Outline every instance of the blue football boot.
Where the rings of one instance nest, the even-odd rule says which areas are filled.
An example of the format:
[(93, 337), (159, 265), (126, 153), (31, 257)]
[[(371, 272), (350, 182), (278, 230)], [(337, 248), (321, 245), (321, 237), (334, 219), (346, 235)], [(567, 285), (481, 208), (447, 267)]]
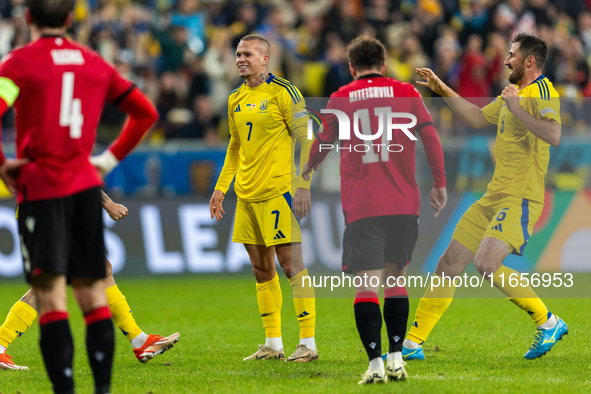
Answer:
[[(568, 327), (562, 319), (557, 316), (557, 323), (555, 327), (550, 329), (538, 329), (535, 335), (534, 341), (524, 356), (527, 359), (534, 359), (543, 356), (552, 349), (552, 347), (568, 333)], [(403, 356), (404, 354), (404, 348), (403, 350)]]
[(418, 360), (424, 360), (425, 358), (423, 351), (422, 346), (416, 349), (410, 349), (403, 346), (402, 350), (402, 354), (403, 360), (407, 361)]
[[(403, 360), (407, 361), (418, 360), (424, 360), (425, 358), (423, 351), (422, 346), (416, 349), (410, 349), (403, 346), (402, 349), (402, 354)], [(384, 353), (381, 358), (385, 361), (387, 361), (387, 354), (389, 353)]]

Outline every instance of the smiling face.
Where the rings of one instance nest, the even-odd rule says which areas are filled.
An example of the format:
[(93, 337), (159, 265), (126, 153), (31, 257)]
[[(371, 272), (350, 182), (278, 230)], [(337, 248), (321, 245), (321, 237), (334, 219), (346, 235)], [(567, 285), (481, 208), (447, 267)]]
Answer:
[(237, 47), (236, 54), (236, 62), (239, 72), (239, 76), (242, 78), (247, 79), (252, 76), (257, 76), (262, 73), (266, 73), (266, 67), (269, 57), (268, 53), (265, 50), (265, 43), (257, 40), (250, 40), (248, 41), (240, 41)]
[(513, 43), (509, 55), (506, 59), (504, 64), (511, 70), (512, 70), (509, 76), (509, 82), (513, 84), (519, 85), (525, 75), (525, 60), (519, 48), (520, 44), (518, 43)]

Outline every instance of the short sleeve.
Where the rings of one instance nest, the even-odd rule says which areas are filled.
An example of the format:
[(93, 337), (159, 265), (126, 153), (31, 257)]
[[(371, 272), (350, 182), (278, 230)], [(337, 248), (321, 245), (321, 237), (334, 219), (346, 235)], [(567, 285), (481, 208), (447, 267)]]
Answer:
[(534, 116), (547, 121), (554, 120), (561, 125), (560, 108), (560, 101), (559, 97), (552, 97), (549, 99), (544, 99), (537, 97), (533, 99), (535, 103), (535, 111), (538, 112), (534, 114)]
[(485, 119), (490, 123), (497, 126), (500, 111), (503, 101), (499, 95), (489, 104), (482, 108), (482, 113)]

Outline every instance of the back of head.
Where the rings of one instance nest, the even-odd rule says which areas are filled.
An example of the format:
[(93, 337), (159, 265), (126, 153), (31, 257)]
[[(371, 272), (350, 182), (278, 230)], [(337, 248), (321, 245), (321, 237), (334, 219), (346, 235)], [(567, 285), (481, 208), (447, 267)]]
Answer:
[(360, 36), (348, 44), (347, 49), (347, 53), (348, 61), (359, 71), (380, 70), (385, 62), (386, 52), (384, 45), (378, 40), (374, 38), (366, 36)]
[(513, 43), (519, 43), (519, 50), (522, 54), (524, 60), (530, 56), (534, 56), (538, 70), (542, 70), (548, 56), (548, 48), (544, 40), (538, 37), (528, 33), (518, 33), (512, 40)]
[(73, 9), (75, 0), (27, 0), (27, 4), (32, 23), (36, 25), (39, 28), (60, 28), (65, 25), (69, 14)]

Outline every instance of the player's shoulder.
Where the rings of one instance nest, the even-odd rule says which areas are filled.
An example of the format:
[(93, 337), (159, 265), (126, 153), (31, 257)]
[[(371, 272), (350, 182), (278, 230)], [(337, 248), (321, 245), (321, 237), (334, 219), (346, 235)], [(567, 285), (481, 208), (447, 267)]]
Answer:
[(293, 103), (296, 104), (302, 101), (302, 96), (298, 88), (288, 80), (282, 78), (272, 74), (270, 74), (268, 79), (264, 82), (272, 89), (275, 90), (278, 94), (282, 94), (288, 96)]
[(64, 49), (69, 50), (79, 51), (87, 63), (99, 63), (107, 67), (115, 69), (115, 66), (103, 58), (97, 51), (93, 50), (87, 46), (67, 38), (67, 45), (64, 45)]
[(246, 81), (231, 91), (230, 96), (229, 94), (228, 102), (231, 103), (238, 97), (246, 85)]
[(420, 96), (420, 94), (413, 84), (401, 81), (391, 78), (383, 76), (377, 76), (374, 78), (360, 78), (346, 85), (342, 86), (335, 92), (330, 97), (348, 97), (350, 92), (357, 90), (375, 86), (382, 87), (392, 87), (392, 93), (397, 97), (409, 97)]
[(526, 97), (539, 98), (546, 100), (550, 100), (550, 98), (558, 98), (559, 94), (554, 87), (551, 81), (546, 77), (542, 74), (527, 87)]
[(18, 61), (26, 57), (26, 53), (25, 48), (28, 46), (22, 46), (13, 49), (3, 56), (0, 60), (0, 65), (7, 63)]

